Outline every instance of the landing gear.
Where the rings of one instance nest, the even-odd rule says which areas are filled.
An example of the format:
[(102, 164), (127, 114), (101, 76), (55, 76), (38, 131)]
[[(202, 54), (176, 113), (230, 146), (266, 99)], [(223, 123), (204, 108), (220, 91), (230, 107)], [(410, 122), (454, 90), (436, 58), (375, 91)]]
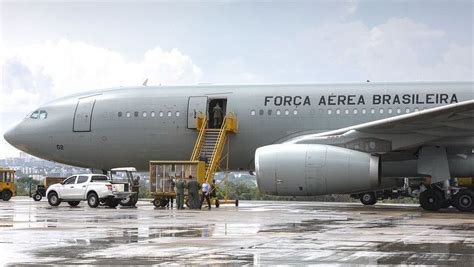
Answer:
[(456, 194), (454, 196), (452, 200), (452, 205), (457, 209), (462, 212), (470, 212), (474, 210), (474, 192), (468, 189), (462, 189)]
[(377, 200), (377, 198), (375, 192), (368, 192), (360, 194), (360, 200), (362, 204), (367, 205), (372, 205), (376, 204)]
[(447, 200), (445, 200), (443, 196), (443, 192), (440, 189), (436, 188), (428, 188), (420, 194), (419, 199), (420, 205), (424, 210), (431, 211), (437, 211), (446, 205)]

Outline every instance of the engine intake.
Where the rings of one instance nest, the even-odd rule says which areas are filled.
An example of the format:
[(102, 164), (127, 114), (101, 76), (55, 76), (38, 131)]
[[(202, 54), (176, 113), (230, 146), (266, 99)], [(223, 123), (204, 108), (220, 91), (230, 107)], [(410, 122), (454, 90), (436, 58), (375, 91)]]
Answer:
[(278, 144), (257, 148), (255, 155), (255, 168), (259, 190), (265, 194), (287, 196), (320, 195), (336, 193), (346, 193), (366, 191), (380, 186), (380, 158), (371, 154), (334, 146), (309, 144)]

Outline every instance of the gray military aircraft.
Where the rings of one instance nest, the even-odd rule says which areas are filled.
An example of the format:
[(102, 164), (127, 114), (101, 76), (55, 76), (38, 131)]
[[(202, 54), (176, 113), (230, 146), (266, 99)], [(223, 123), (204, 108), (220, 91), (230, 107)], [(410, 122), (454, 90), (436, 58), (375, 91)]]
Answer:
[(287, 85), (165, 86), (154, 87), (148, 86), (99, 90), (65, 97), (47, 103), (31, 113), (12, 129), (5, 133), (4, 138), (11, 144), (21, 150), (41, 158), (76, 166), (105, 170), (120, 166), (133, 166), (140, 170), (147, 170), (149, 160), (182, 160), (190, 157), (197, 135), (195, 119), (198, 112), (208, 114), (212, 120), (212, 108), (218, 103), (226, 114), (234, 112), (239, 120), (239, 133), (230, 137), (230, 168), (235, 169), (255, 170), (259, 189), (266, 194), (302, 196), (341, 193), (371, 192), (378, 189), (393, 187), (397, 177), (431, 177), (431, 185), (421, 187), (420, 204), (424, 209), (437, 210), (450, 204), (461, 210), (472, 210), (474, 206), (474, 189), (456, 187), (453, 177), (474, 176), (474, 82), (443, 82), (377, 83), (364, 83), (314, 84)]

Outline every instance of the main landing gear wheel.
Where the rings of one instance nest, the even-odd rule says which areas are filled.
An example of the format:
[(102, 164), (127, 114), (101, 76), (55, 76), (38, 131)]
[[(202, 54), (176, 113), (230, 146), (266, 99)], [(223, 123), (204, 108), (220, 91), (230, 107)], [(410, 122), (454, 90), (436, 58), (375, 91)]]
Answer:
[(470, 212), (474, 210), (474, 192), (467, 190), (461, 190), (453, 197), (452, 201), (452, 205), (457, 209), (462, 212)]
[(362, 204), (367, 205), (372, 205), (376, 204), (377, 200), (376, 196), (374, 192), (368, 192), (360, 194), (360, 200)]
[(421, 193), (419, 199), (420, 205), (424, 210), (431, 211), (437, 211), (442, 208), (445, 204), (446, 200), (443, 199), (443, 194), (440, 190), (431, 188), (429, 188)]

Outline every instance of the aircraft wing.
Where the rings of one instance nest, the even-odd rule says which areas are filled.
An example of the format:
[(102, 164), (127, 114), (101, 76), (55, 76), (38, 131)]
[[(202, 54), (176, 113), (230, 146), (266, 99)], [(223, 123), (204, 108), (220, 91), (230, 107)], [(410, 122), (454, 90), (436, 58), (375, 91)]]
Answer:
[(474, 100), (460, 102), (392, 117), (321, 133), (307, 134), (294, 137), (283, 143), (306, 144), (322, 144), (335, 145), (362, 151), (380, 153), (413, 148), (438, 139), (453, 137), (474, 138)]

